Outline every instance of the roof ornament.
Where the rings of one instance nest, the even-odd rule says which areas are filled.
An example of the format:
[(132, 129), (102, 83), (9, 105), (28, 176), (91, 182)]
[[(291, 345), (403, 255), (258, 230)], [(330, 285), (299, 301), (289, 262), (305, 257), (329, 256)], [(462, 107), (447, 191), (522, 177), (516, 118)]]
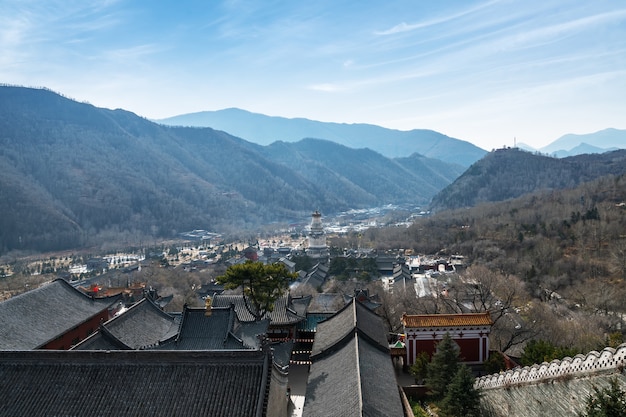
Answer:
[(211, 296), (207, 295), (205, 298), (205, 315), (206, 317), (210, 317), (212, 314), (212, 300)]

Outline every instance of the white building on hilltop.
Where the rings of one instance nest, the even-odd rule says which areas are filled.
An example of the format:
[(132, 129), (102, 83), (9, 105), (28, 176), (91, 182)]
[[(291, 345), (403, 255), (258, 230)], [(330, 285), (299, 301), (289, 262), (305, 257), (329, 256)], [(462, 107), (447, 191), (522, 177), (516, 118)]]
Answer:
[(328, 256), (328, 250), (326, 242), (326, 235), (322, 225), (321, 214), (317, 209), (312, 215), (312, 218), (310, 227), (310, 231), (308, 235), (308, 248), (306, 249), (306, 253), (309, 257), (316, 258), (323, 258)]

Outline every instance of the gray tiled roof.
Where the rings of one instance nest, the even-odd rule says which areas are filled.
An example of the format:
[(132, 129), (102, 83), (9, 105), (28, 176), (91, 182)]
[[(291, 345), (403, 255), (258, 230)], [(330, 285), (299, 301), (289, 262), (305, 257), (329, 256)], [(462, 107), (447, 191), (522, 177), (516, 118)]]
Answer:
[(151, 299), (145, 298), (134, 304), (131, 308), (110, 320), (100, 326), (99, 331), (72, 348), (74, 350), (105, 350), (138, 349), (155, 345), (177, 335), (180, 319), (163, 311)]
[(354, 299), (332, 317), (317, 324), (317, 333), (313, 345), (311, 357), (312, 363), (309, 374), (303, 411), (303, 417), (352, 416), (358, 417), (365, 416), (403, 416), (403, 409), (390, 356), (382, 319), (362, 304)]
[(316, 289), (321, 287), (325, 282), (328, 276), (328, 272), (329, 268), (326, 265), (318, 263), (309, 272), (303, 280), (302, 283), (303, 284), (309, 285)]
[(373, 343), (379, 345), (380, 349), (388, 350), (388, 344), (382, 320), (379, 316), (360, 303), (353, 299), (349, 304), (328, 319), (317, 324), (317, 332), (312, 350), (312, 356), (323, 354), (327, 351), (334, 349), (335, 345), (339, 344), (349, 335), (356, 332), (365, 337), (370, 339)]
[(351, 300), (346, 301), (343, 295), (338, 293), (317, 293), (319, 294), (314, 294), (308, 308), (308, 313), (335, 313), (343, 308)]
[[(304, 320), (304, 316), (299, 316), (292, 307), (289, 295), (287, 294), (276, 300), (273, 311), (266, 314), (262, 317), (270, 319), (270, 325), (285, 325), (294, 324)], [(212, 303), (213, 307), (228, 307), (233, 304), (239, 320), (245, 322), (254, 321), (254, 317), (248, 310), (245, 305), (243, 295), (238, 295), (218, 294), (213, 298)]]
[[(369, 309), (374, 310), (383, 304), (375, 300), (379, 297), (376, 295), (370, 296), (368, 291), (364, 289), (356, 289), (355, 292), (354, 298)], [(350, 300), (351, 296), (345, 295), (347, 304)]]
[(400, 265), (395, 265), (394, 268), (392, 278), (393, 276), (394, 283), (404, 282), (413, 280), (412, 279), (412, 275), (409, 269), (408, 265), (404, 264)]
[[(260, 349), (260, 339), (257, 335), (266, 335), (269, 323), (268, 319), (255, 322), (240, 323), (237, 319), (233, 308), (213, 308), (210, 316), (206, 316), (206, 309), (186, 307), (180, 317), (169, 317), (175, 327), (174, 331), (168, 327), (166, 337), (156, 338), (152, 337), (152, 342), (144, 345), (128, 345), (125, 341), (135, 339), (120, 332), (126, 330), (134, 334), (137, 326), (144, 324), (150, 329), (149, 321), (142, 321), (143, 314), (129, 314), (126, 326), (117, 326), (115, 335), (111, 330), (111, 324), (121, 316), (106, 323), (101, 326), (98, 333), (93, 335), (74, 347), (75, 350), (114, 350), (137, 349), (180, 350), (207, 350)], [(131, 313), (130, 308), (125, 314)], [(167, 318), (169, 314), (163, 313)]]
[(288, 340), (290, 341), (279, 342), (271, 344), (271, 348), (273, 352), (273, 362), (282, 367), (287, 367), (290, 363), (291, 356), (294, 344), (292, 340)]
[(114, 297), (99, 299), (93, 299), (77, 290), (62, 279), (58, 279), (50, 283), (0, 303), (0, 350), (34, 350), (112, 306), (120, 298)]
[(307, 313), (312, 297), (310, 294), (305, 296), (301, 296), (291, 297), (291, 306), (298, 316), (305, 317)]
[(4, 352), (0, 355), (0, 415), (16, 417), (71, 416), (91, 417), (148, 416), (225, 417), (262, 416), (269, 362), (268, 356), (260, 351), (218, 351), (208, 352), (186, 351), (134, 351), (66, 351), (38, 351)]
[(331, 354), (313, 361), (309, 374), (302, 417), (359, 417), (363, 416), (374, 417), (403, 416), (403, 410), (398, 388), (389, 354), (355, 333), (337, 350)]
[(241, 322), (237, 319), (236, 319), (233, 326), (232, 332), (237, 339), (241, 340), (245, 348), (251, 348), (256, 349), (260, 348), (261, 342), (259, 335), (266, 335), (269, 327), (270, 321), (266, 319), (258, 321), (248, 322)]
[(233, 307), (223, 308), (212, 308), (210, 316), (206, 316), (206, 309), (186, 307), (184, 311), (180, 331), (177, 337), (169, 343), (162, 345), (159, 349), (192, 350), (213, 350), (236, 349), (258, 349), (260, 344), (257, 334), (266, 334), (269, 322), (265, 320), (249, 323), (239, 323)]
[(176, 335), (178, 331), (179, 323), (174, 317), (163, 311), (148, 298), (145, 298), (136, 303), (125, 312), (103, 324), (109, 332), (124, 344), (134, 349), (138, 349), (159, 343)]
[(131, 350), (132, 348), (122, 342), (109, 332), (106, 328), (101, 325), (98, 332), (94, 333), (84, 340), (70, 348), (70, 350)]

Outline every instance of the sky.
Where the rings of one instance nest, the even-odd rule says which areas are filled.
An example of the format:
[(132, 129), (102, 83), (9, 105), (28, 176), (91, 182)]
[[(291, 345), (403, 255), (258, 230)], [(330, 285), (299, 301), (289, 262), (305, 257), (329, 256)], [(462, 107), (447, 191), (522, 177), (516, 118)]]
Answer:
[(368, 123), (401, 130), (432, 129), (452, 137), (469, 141), (486, 150), (523, 143), (540, 149), (567, 133), (587, 134), (607, 128), (626, 129), (626, 0), (545, 0), (429, 1), (255, 0), (165, 1), (143, 0), (0, 0), (0, 83), (52, 89), (68, 97), (100, 107), (125, 109), (154, 120), (194, 112), (235, 107), (266, 115), (345, 123)]

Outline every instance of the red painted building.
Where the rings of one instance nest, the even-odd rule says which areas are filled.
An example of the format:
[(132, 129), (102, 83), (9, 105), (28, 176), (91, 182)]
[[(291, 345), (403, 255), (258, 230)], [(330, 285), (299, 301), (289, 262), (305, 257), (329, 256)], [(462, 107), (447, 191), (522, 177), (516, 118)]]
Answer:
[(406, 364), (409, 366), (413, 364), (417, 355), (422, 352), (426, 352), (431, 356), (436, 350), (436, 345), (447, 333), (459, 347), (461, 361), (466, 364), (482, 364), (489, 356), (489, 335), (492, 323), (490, 315), (487, 311), (487, 313), (452, 314), (416, 315), (403, 315), (401, 320), (404, 327), (406, 354)]
[(93, 333), (99, 328), (100, 323), (108, 321), (111, 317), (109, 310), (106, 308), (95, 315), (67, 330), (54, 339), (48, 342), (38, 349), (68, 350), (67, 349), (85, 339)]
[(9, 299), (0, 303), (0, 351), (11, 350), (23, 350), (46, 349), (65, 350), (76, 344), (97, 330), (101, 322), (106, 322), (111, 316), (121, 297), (93, 298), (81, 292), (62, 279), (59, 279), (35, 289)]

